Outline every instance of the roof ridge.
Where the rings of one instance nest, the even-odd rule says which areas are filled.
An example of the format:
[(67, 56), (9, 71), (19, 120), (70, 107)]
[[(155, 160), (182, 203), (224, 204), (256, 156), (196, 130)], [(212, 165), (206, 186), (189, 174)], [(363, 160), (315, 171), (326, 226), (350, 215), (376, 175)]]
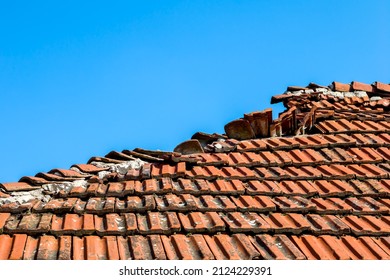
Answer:
[[(85, 164), (73, 164), (70, 169), (93, 175), (86, 178), (91, 182), (100, 182), (103, 178), (95, 175), (100, 172), (106, 173), (104, 179), (115, 179), (109, 177), (108, 169), (101, 166), (111, 166), (139, 160), (145, 163), (155, 163), (162, 162), (170, 164), (175, 164), (183, 160), (187, 162), (193, 162), (197, 160), (196, 154), (203, 153), (219, 153), (235, 151), (239, 142), (245, 140), (292, 136), (309, 133), (319, 118), (323, 120), (333, 116), (325, 106), (336, 104), (359, 104), (363, 106), (379, 109), (389, 106), (390, 90), (390, 85), (380, 82), (376, 82), (370, 85), (354, 81), (349, 84), (343, 84), (335, 81), (327, 87), (310, 82), (306, 87), (289, 86), (286, 92), (272, 97), (271, 103), (283, 102), (287, 109), (276, 118), (272, 119), (272, 109), (267, 109), (244, 114), (242, 118), (234, 120), (224, 126), (225, 134), (196, 132), (192, 137), (176, 146), (173, 151), (148, 150), (140, 148), (136, 148), (132, 150), (112, 151), (103, 157), (93, 157)], [(59, 182), (64, 180), (71, 181), (78, 181), (80, 177), (65, 176), (58, 168), (47, 173), (41, 172), (33, 176), (24, 176), (18, 181), (34, 185), (40, 185), (55, 181)], [(379, 95), (368, 98), (368, 93), (362, 89), (368, 90)], [(101, 164), (96, 167), (96, 161)], [(188, 156), (194, 154), (194, 157)]]

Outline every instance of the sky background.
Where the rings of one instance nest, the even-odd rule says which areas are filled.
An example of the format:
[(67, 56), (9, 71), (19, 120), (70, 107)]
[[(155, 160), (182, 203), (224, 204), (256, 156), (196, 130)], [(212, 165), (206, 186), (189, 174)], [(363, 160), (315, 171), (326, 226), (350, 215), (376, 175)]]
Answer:
[[(225, 124), (250, 112), (270, 108), (270, 96), (283, 93), (288, 85), (307, 85), (310, 81), (328, 86), (333, 80), (348, 83), (354, 80), (369, 83), (376, 81), (390, 83), (390, 1), (228, 1), (15, 1), (2, 1), (0, 8), (0, 182), (18, 181), (20, 177), (57, 168), (69, 168), (72, 164), (86, 163), (91, 156), (103, 156), (110, 151), (137, 148), (171, 150), (179, 143), (189, 139), (197, 131), (223, 133)], [(283, 107), (273, 105), (274, 117)]]

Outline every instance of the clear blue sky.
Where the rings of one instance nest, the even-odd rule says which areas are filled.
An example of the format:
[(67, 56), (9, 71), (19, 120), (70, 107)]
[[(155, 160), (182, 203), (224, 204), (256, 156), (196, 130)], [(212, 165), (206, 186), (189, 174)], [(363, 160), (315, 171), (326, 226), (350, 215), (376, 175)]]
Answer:
[[(226, 123), (241, 116), (245, 113), (270, 107), (270, 96), (284, 92), (288, 85), (305, 85), (312, 81), (327, 85), (333, 81), (349, 82), (353, 80), (371, 83), (377, 80), (390, 84), (390, 1), (384, 1), (144, 1), (39, 1), (3, 1), (0, 7), (0, 111), (1, 139), (0, 182), (17, 181), (20, 177), (55, 168), (67, 168), (76, 163), (85, 163), (92, 156), (102, 156), (112, 150), (132, 149), (138, 147), (150, 149), (171, 150), (179, 143), (188, 139), (197, 131), (222, 133)], [(275, 106), (274, 111), (280, 111), (281, 107)]]

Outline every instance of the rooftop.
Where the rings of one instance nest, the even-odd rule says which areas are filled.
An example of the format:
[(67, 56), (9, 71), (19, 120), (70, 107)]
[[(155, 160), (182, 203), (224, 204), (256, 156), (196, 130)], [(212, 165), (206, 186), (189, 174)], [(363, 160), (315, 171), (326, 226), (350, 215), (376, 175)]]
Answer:
[(56, 169), (21, 178), (18, 182), (0, 184), (0, 259), (390, 259), (390, 253), (390, 84), (377, 82), (370, 85), (358, 82), (347, 84), (333, 82), (329, 87), (311, 83), (304, 87), (290, 86), (285, 93), (272, 97), (271, 103), (283, 102), (286, 110), (273, 120), (271, 109), (249, 113), (225, 125), (225, 134), (195, 133), (191, 139), (180, 144), (172, 152), (152, 151), (139, 148), (133, 150), (113, 151), (103, 157), (92, 157), (87, 163), (75, 164), (68, 169)]

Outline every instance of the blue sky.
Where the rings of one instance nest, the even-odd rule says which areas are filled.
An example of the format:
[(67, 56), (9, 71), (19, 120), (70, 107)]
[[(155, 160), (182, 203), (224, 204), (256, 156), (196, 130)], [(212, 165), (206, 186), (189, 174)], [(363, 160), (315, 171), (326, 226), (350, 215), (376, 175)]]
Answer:
[[(376, 81), (390, 83), (390, 1), (230, 1), (12, 1), (2, 2), (0, 8), (0, 116), (1, 138), (0, 182), (18, 181), (20, 177), (55, 168), (67, 168), (76, 163), (86, 163), (91, 156), (102, 156), (110, 151), (137, 148), (171, 150), (179, 143), (190, 138), (197, 131), (222, 133), (224, 124), (249, 112), (269, 108), (271, 95), (283, 93), (288, 85), (305, 85), (311, 82), (327, 85), (334, 80), (348, 83), (353, 80), (369, 83)], [(279, 112), (282, 106), (273, 106), (274, 112)]]

